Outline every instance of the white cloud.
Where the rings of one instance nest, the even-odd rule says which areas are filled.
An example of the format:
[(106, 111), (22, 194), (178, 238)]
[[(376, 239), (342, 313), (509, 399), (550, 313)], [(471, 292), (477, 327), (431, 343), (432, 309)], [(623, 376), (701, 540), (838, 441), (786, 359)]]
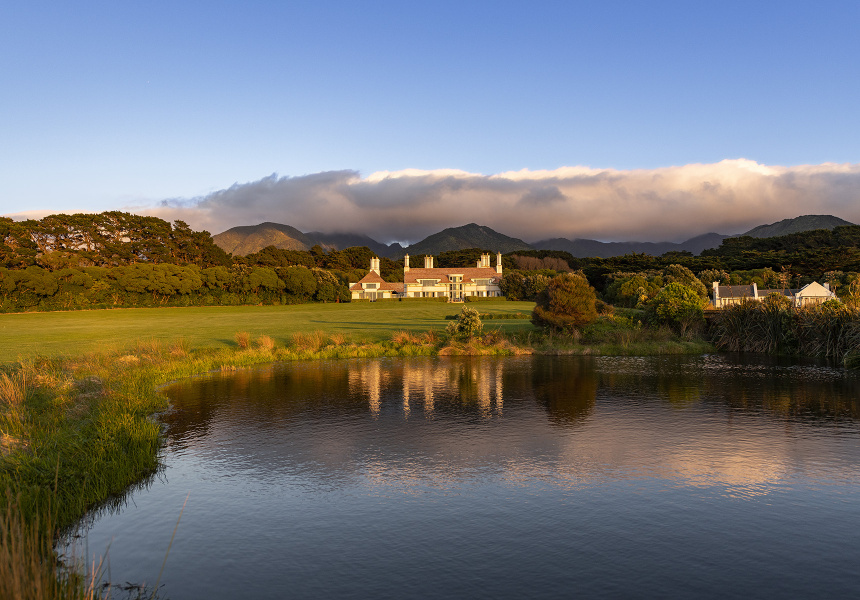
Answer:
[(269, 176), (253, 182), (238, 184), (201, 198), (168, 200), (155, 207), (129, 207), (125, 209), (188, 222), (191, 226), (217, 233), (237, 225), (251, 225), (269, 221), (287, 224), (304, 231), (349, 232), (364, 233), (380, 241), (403, 240), (417, 241), (444, 228), (475, 222), (529, 242), (552, 237), (655, 241), (686, 239), (706, 232), (739, 233), (758, 225), (806, 214), (829, 214), (860, 223), (860, 164), (827, 164), (786, 167), (764, 165), (744, 158), (709, 164), (693, 164), (646, 170), (622, 170), (573, 167), (536, 171), (523, 170), (491, 175), (476, 174), (454, 169), (381, 171), (363, 178), (355, 170), (331, 171), (296, 177)]

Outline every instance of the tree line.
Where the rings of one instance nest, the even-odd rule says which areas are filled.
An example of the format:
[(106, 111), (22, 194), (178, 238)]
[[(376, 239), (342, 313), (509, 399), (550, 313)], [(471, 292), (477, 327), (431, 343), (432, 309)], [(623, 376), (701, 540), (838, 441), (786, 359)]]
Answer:
[[(269, 247), (248, 256), (232, 257), (216, 245), (208, 231), (194, 231), (183, 221), (168, 222), (158, 218), (113, 211), (96, 214), (55, 215), (22, 221), (0, 218), (0, 309), (4, 312), (27, 310), (60, 310), (115, 306), (273, 304), (349, 301), (348, 283), (365, 276), (374, 252), (364, 246), (335, 250), (315, 246), (308, 251), (287, 250)], [(757, 283), (760, 289), (798, 287), (814, 279), (829, 282), (833, 290), (847, 289), (860, 270), (860, 226), (845, 226), (772, 238), (726, 238), (720, 247), (695, 256), (688, 252), (672, 252), (659, 256), (634, 253), (612, 258), (577, 258), (566, 252), (549, 250), (517, 251), (503, 256), (502, 292), (511, 300), (534, 300), (559, 273), (580, 272), (605, 301), (622, 306), (643, 306), (669, 283), (681, 283), (705, 298), (712, 281), (735, 285)], [(484, 253), (496, 254), (490, 249), (473, 248), (440, 253), (433, 258), (437, 268), (473, 266)], [(387, 281), (402, 281), (404, 260), (380, 259), (381, 275)], [(423, 267), (425, 254), (411, 255), (411, 267)]]

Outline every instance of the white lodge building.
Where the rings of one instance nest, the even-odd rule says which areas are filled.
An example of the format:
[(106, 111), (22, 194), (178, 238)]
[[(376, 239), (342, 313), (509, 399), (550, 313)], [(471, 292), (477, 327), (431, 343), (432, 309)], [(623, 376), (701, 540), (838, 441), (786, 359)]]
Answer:
[(502, 275), (502, 257), (499, 251), (495, 267), (490, 266), (491, 254), (484, 254), (475, 267), (453, 268), (433, 268), (433, 256), (426, 256), (424, 268), (411, 268), (409, 261), (409, 255), (405, 255), (403, 283), (387, 283), (380, 277), (379, 258), (372, 258), (370, 273), (358, 282), (350, 285), (353, 299), (365, 299), (372, 300), (392, 298), (446, 297), (452, 302), (461, 302), (468, 296), (485, 297), (496, 297), (503, 296), (499, 285)]
[(466, 296), (493, 297), (502, 295), (499, 283), (502, 276), (502, 257), (499, 251), (495, 268), (490, 266), (490, 254), (484, 254), (475, 268), (433, 268), (433, 256), (426, 256), (424, 268), (410, 268), (408, 254), (404, 260), (404, 297), (448, 297), (451, 302), (463, 301)]

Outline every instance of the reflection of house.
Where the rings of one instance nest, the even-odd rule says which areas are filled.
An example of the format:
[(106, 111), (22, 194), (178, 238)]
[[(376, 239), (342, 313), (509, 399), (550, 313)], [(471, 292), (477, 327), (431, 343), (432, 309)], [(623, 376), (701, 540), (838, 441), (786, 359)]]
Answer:
[(363, 299), (372, 300), (405, 297), (415, 298), (422, 297), (447, 297), (451, 301), (463, 301), (467, 296), (486, 297), (503, 296), (499, 285), (502, 274), (502, 255), (498, 253), (495, 267), (490, 266), (491, 254), (483, 254), (476, 267), (450, 268), (433, 268), (433, 256), (426, 256), (424, 268), (410, 268), (408, 254), (404, 260), (404, 283), (395, 283), (385, 282), (380, 274), (380, 258), (371, 258), (370, 273), (356, 283), (350, 283), (350, 289), (353, 300)]
[(815, 282), (808, 284), (800, 289), (770, 289), (758, 290), (757, 284), (737, 286), (722, 286), (717, 282), (713, 282), (713, 305), (717, 308), (721, 308), (747, 300), (759, 301), (774, 293), (785, 296), (797, 307), (819, 304), (831, 299), (836, 299), (836, 295), (829, 289), (829, 282), (822, 285)]
[(368, 274), (356, 283), (349, 285), (352, 300), (365, 299), (374, 301), (378, 299), (388, 299), (397, 297), (403, 288), (403, 284), (387, 282), (380, 275), (380, 258), (371, 258), (370, 270)]
[(410, 268), (408, 254), (404, 260), (404, 296), (409, 297), (448, 297), (450, 301), (462, 301), (466, 296), (493, 297), (502, 295), (499, 284), (502, 272), (502, 257), (499, 251), (495, 268), (490, 267), (490, 254), (483, 255), (475, 268), (433, 268), (433, 256), (426, 256), (424, 268)]

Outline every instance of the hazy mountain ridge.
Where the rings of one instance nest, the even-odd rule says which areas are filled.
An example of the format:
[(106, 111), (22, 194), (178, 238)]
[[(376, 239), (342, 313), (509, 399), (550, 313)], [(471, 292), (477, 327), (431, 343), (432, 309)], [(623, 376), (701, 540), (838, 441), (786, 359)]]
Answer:
[(760, 225), (741, 235), (759, 238), (775, 237), (819, 229), (833, 230), (836, 226), (853, 225), (855, 224), (831, 215), (805, 215), (790, 219), (785, 219), (781, 221), (767, 225)]
[[(563, 250), (579, 258), (592, 257), (608, 258), (636, 252), (657, 256), (673, 251), (688, 252), (698, 256), (704, 249), (718, 248), (724, 239), (735, 236), (713, 233), (699, 235), (682, 242), (604, 242), (588, 239), (553, 238), (529, 244), (520, 239), (511, 237), (474, 223), (445, 229), (405, 248), (398, 243), (386, 245), (362, 234), (342, 233), (302, 232), (290, 226), (268, 222), (253, 226), (238, 226), (213, 236), (214, 242), (227, 252), (236, 255), (245, 255), (257, 252), (270, 245), (283, 249), (306, 250), (317, 244), (325, 248), (338, 250), (353, 246), (366, 246), (380, 256), (396, 259), (402, 258), (403, 254), (436, 254), (447, 251), (480, 248), (506, 253), (521, 250)], [(771, 237), (819, 229), (828, 229), (852, 223), (830, 215), (805, 215), (771, 224), (756, 227), (740, 235), (756, 237)]]
[(539, 250), (560, 250), (568, 252), (577, 258), (594, 257), (607, 258), (636, 252), (657, 256), (673, 251), (687, 251), (697, 255), (705, 249), (718, 247), (722, 240), (730, 236), (714, 233), (707, 233), (679, 243), (667, 242), (603, 242), (587, 239), (575, 239), (557, 238), (535, 242), (533, 246)]

